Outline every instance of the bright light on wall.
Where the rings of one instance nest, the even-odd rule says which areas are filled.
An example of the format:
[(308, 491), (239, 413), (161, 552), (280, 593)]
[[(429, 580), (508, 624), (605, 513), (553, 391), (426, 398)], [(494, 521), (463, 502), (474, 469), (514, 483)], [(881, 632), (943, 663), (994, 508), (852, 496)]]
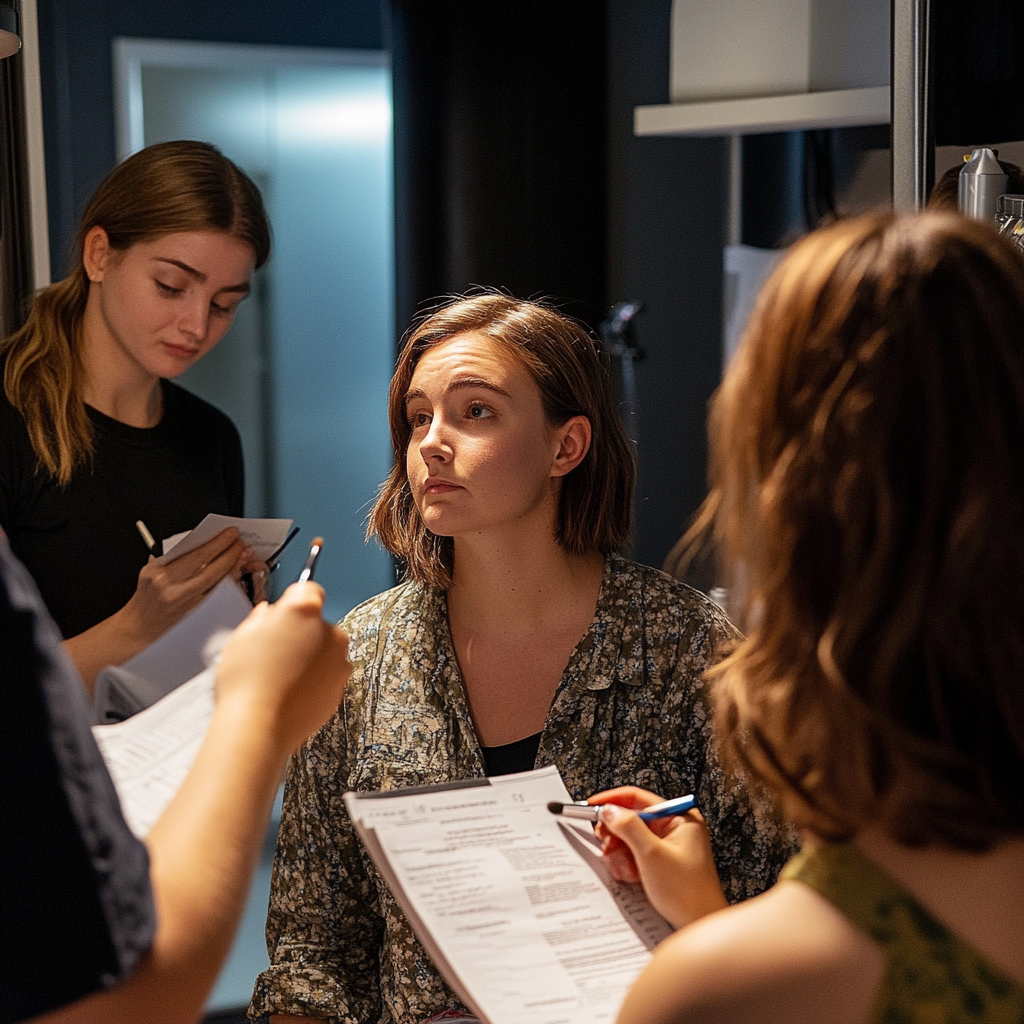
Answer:
[(379, 96), (365, 96), (356, 98), (317, 100), (292, 106), (280, 111), (278, 121), (279, 133), (294, 140), (325, 141), (378, 141), (386, 138), (391, 129), (392, 111), (390, 101)]

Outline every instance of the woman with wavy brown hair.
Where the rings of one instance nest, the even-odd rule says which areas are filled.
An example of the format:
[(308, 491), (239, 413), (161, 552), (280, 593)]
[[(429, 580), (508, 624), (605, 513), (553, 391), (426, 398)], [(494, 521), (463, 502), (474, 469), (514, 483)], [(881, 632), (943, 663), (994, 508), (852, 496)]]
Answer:
[[(735, 761), (774, 790), (805, 836), (805, 846), (770, 893), (686, 927), (662, 946), (624, 1004), (619, 1024), (754, 1020), (768, 1024), (1024, 1020), (1024, 461), (1024, 260), (989, 227), (947, 213), (904, 218), (876, 215), (837, 224), (799, 242), (771, 277), (756, 306), (744, 343), (712, 406), (713, 487), (706, 512), (742, 595), (747, 637), (712, 673), (719, 726)], [(611, 851), (621, 875), (636, 870), (670, 917), (685, 876), (671, 871), (696, 823), (678, 819), (666, 838), (655, 837), (628, 809), (605, 812), (602, 830), (628, 845)], [(633, 791), (613, 798), (634, 808), (654, 798)]]
[(260, 569), (233, 529), (165, 567), (152, 559), (134, 524), (140, 519), (158, 539), (193, 529), (208, 512), (243, 515), (242, 447), (232, 422), (221, 412), (170, 382), (212, 349), (228, 330), (238, 304), (249, 291), (251, 276), (270, 257), (269, 227), (258, 188), (238, 167), (207, 143), (184, 141), (153, 145), (129, 157), (107, 176), (86, 205), (74, 246), (75, 266), (69, 277), (36, 293), (25, 327), (0, 343), (0, 522), (16, 554), (29, 569), (87, 685), (102, 666), (126, 661), (176, 622), (225, 576)]
[[(405, 582), (354, 609), (345, 620), (355, 672), (339, 714), (292, 759), (287, 779), (267, 929), (271, 966), (258, 980), (250, 1014), (280, 1021), (308, 1017), (364, 1022), (407, 1022), (466, 1012), (430, 960), (356, 836), (341, 799), (346, 790), (381, 790), (505, 774), (555, 764), (574, 797), (622, 782), (700, 795), (711, 838), (696, 854), (717, 864), (728, 897), (736, 901), (770, 885), (791, 847), (789, 838), (741, 786), (727, 787), (711, 732), (702, 674), (734, 629), (715, 604), (684, 585), (616, 554), (628, 540), (635, 468), (597, 343), (583, 327), (545, 304), (487, 292), (453, 300), (413, 325), (389, 389), (389, 410), (395, 462), (371, 515), (370, 530), (403, 562)], [(689, 892), (692, 913), (705, 909), (705, 890)], [(711, 899), (725, 901), (716, 877)]]

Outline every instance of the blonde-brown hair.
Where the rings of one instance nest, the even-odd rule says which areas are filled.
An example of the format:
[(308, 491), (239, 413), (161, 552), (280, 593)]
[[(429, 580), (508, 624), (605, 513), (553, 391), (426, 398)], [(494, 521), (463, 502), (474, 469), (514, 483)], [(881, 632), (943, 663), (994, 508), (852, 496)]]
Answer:
[(405, 460), (410, 434), (405, 401), (417, 363), (425, 350), (466, 332), (480, 332), (521, 363), (538, 386), (547, 418), (552, 425), (561, 425), (576, 414), (588, 417), (592, 432), (590, 448), (582, 462), (562, 479), (556, 530), (556, 541), (571, 553), (608, 552), (626, 545), (630, 533), (635, 470), (633, 454), (613, 401), (607, 369), (596, 341), (581, 325), (541, 302), (521, 300), (496, 292), (454, 298), (413, 325), (399, 357), (389, 392), (389, 418), (395, 463), (370, 516), (367, 537), (376, 535), (384, 546), (403, 561), (411, 578), (446, 590), (452, 582), (453, 540), (430, 533), (422, 523), (409, 484)]
[(26, 324), (0, 344), (0, 359), (5, 359), (4, 386), (9, 401), (21, 413), (40, 466), (62, 485), (68, 483), (75, 469), (93, 455), (92, 430), (79, 390), (81, 374), (79, 337), (90, 286), (82, 260), (85, 237), (94, 226), (103, 227), (114, 250), (123, 252), (136, 243), (183, 231), (224, 231), (253, 246), (257, 268), (265, 264), (270, 254), (269, 224), (258, 188), (239, 168), (208, 143), (181, 141), (152, 145), (125, 160), (101, 182), (85, 208), (74, 244), (75, 267), (69, 277), (36, 293)]
[(728, 563), (744, 577), (747, 639), (714, 672), (721, 732), (740, 763), (779, 793), (794, 819), (825, 838), (847, 838), (872, 821), (900, 842), (981, 850), (1024, 829), (1024, 262), (988, 225), (935, 213), (897, 219), (879, 214), (833, 225), (798, 242), (773, 275), (759, 298), (740, 352), (714, 402), (711, 421), (713, 490), (706, 508)]

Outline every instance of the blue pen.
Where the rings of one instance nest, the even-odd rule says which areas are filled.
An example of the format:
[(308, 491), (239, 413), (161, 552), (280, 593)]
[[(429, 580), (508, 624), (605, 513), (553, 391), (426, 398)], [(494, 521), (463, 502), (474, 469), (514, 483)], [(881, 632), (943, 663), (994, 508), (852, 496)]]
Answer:
[[(682, 815), (697, 806), (696, 798), (692, 794), (659, 803), (637, 813), (645, 823), (667, 817)], [(547, 806), (551, 813), (567, 817), (594, 822), (598, 821), (601, 809), (605, 805), (591, 805), (583, 801), (570, 803), (549, 802)]]

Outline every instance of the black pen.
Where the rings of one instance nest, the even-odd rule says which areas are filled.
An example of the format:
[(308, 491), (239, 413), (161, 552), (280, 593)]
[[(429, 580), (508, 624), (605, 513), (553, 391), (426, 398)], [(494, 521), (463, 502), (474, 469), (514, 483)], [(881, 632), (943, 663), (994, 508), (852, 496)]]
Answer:
[(301, 529), (297, 526), (292, 528), (282, 545), (272, 553), (267, 560), (268, 569), (271, 573), (277, 568), (281, 554)]
[[(267, 558), (268, 572), (273, 572), (279, 564), (279, 557), (284, 550), (299, 531), (299, 527), (295, 526), (290, 532), (283, 543)], [(241, 583), (251, 603), (255, 601), (255, 587), (252, 573), (246, 572), (241, 575)]]
[(323, 541), (322, 537), (317, 537), (313, 538), (309, 554), (298, 576), (297, 582), (304, 582), (313, 578), (316, 562), (322, 547)]

